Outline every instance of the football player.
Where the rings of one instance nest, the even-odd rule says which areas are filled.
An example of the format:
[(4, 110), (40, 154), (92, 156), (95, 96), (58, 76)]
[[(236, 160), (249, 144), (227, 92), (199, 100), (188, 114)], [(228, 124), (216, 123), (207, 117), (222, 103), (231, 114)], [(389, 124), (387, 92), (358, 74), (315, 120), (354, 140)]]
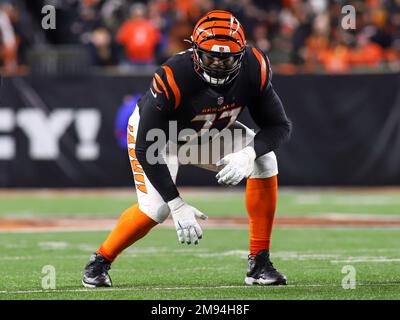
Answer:
[[(286, 115), (280, 99), (272, 86), (269, 60), (261, 50), (246, 44), (244, 29), (239, 21), (228, 11), (214, 10), (201, 17), (194, 28), (190, 41), (193, 48), (174, 56), (156, 70), (149, 89), (141, 99), (129, 120), (128, 131), (128, 149), (136, 187), (138, 202), (123, 213), (115, 227), (86, 265), (82, 282), (85, 287), (99, 287), (112, 285), (108, 271), (112, 263), (121, 252), (143, 237), (156, 225), (164, 222), (168, 216), (172, 215), (180, 243), (197, 244), (202, 237), (202, 230), (196, 218), (207, 219), (206, 215), (188, 204), (181, 198), (175, 182), (179, 165), (164, 162), (153, 164), (145, 155), (153, 142), (145, 137), (151, 129), (160, 129), (168, 135), (169, 121), (176, 121), (178, 130), (191, 128), (197, 132), (205, 129), (231, 130), (240, 128), (244, 130), (240, 143), (234, 142), (233, 152), (223, 154), (217, 162), (198, 166), (218, 172), (215, 177), (222, 185), (235, 185), (246, 178), (246, 207), (249, 219), (250, 238), (249, 243), (248, 269), (244, 280), (246, 284), (275, 285), (286, 285), (286, 277), (274, 268), (270, 260), (270, 241), (277, 200), (277, 162), (274, 150), (290, 136), (291, 125)], [(236, 120), (245, 107), (260, 129), (256, 134)]]

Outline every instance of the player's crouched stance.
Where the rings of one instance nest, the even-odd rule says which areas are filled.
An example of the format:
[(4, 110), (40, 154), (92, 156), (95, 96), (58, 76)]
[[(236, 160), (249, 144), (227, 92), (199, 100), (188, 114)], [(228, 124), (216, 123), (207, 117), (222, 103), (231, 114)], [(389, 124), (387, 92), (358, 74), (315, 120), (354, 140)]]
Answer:
[[(245, 279), (245, 284), (276, 285), (286, 285), (286, 277), (275, 269), (270, 260), (269, 251), (272, 228), (277, 199), (277, 161), (273, 151), (290, 136), (291, 126), (286, 116), (281, 102), (271, 84), (271, 72), (268, 58), (257, 48), (246, 45), (244, 32), (240, 23), (230, 12), (216, 10), (208, 13), (199, 20), (195, 27), (191, 38), (192, 48), (171, 58), (155, 72), (150, 88), (141, 99), (129, 121), (128, 130), (128, 149), (138, 197), (138, 203), (125, 211), (108, 237), (91, 257), (84, 271), (82, 283), (87, 287), (111, 286), (111, 280), (108, 274), (111, 264), (122, 251), (147, 234), (153, 227), (162, 222), (171, 214), (181, 243), (197, 244), (202, 237), (202, 229), (195, 218), (207, 219), (206, 215), (189, 205), (180, 197), (175, 183), (180, 161), (175, 163), (171, 162), (154, 163), (145, 155), (154, 142), (146, 139), (148, 133), (156, 128), (168, 135), (170, 121), (176, 121), (177, 131), (190, 128), (197, 132), (209, 129), (230, 130), (241, 128), (244, 134), (232, 142), (231, 152), (224, 150), (219, 158), (206, 164), (196, 164), (200, 167), (218, 172), (216, 177), (221, 185), (236, 185), (246, 177), (246, 207), (249, 218), (250, 248), (247, 273)], [(243, 108), (247, 108), (260, 129), (256, 134), (236, 120)], [(169, 147), (165, 153), (167, 157), (174, 156)]]

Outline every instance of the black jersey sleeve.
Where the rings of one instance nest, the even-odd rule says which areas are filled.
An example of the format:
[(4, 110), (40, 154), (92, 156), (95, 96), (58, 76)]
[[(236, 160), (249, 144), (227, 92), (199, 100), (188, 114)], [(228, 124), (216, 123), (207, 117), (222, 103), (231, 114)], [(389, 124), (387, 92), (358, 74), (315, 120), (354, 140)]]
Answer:
[(286, 115), (282, 102), (278, 95), (274, 89), (271, 82), (272, 74), (268, 58), (260, 50), (253, 48), (252, 50), (255, 58), (258, 60), (256, 71), (258, 71), (251, 74), (256, 75), (253, 88), (256, 90), (253, 101), (249, 107), (250, 114), (255, 122), (260, 128), (254, 139), (254, 147), (257, 157), (258, 157), (276, 149), (284, 142), (289, 139), (292, 126), (290, 121)]
[[(172, 179), (167, 165), (161, 161), (154, 162), (155, 158), (161, 159), (159, 156), (159, 152), (146, 154), (150, 147), (155, 141), (148, 136), (151, 130), (156, 129), (164, 133), (165, 139), (157, 141), (159, 148), (157, 148), (160, 152), (162, 148), (168, 141), (168, 135), (169, 121), (177, 101), (176, 88), (173, 88), (174, 82), (172, 70), (165, 67), (160, 67), (155, 73), (149, 89), (141, 99), (139, 103), (140, 117), (135, 150), (137, 158), (150, 182), (159, 193), (166, 203), (180, 195)], [(151, 155), (153, 160), (149, 159)]]

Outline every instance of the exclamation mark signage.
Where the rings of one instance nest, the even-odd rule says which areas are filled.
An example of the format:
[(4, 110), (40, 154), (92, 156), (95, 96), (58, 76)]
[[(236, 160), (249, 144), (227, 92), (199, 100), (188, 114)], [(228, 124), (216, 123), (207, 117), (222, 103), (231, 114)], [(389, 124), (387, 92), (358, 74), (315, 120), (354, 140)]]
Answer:
[(77, 147), (76, 152), (78, 159), (83, 160), (94, 160), (98, 158), (99, 154), (99, 146), (96, 140), (100, 127), (101, 119), (101, 115), (97, 110), (93, 109), (84, 109), (76, 112), (76, 120), (75, 125), (78, 138), (78, 143)]

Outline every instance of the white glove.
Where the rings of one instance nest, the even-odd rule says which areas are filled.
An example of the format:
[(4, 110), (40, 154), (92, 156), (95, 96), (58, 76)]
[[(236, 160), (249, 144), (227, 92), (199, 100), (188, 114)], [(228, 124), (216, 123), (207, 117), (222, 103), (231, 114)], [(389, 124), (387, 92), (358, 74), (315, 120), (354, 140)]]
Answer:
[(237, 152), (229, 154), (217, 162), (217, 166), (226, 165), (219, 172), (216, 176), (219, 184), (232, 185), (236, 185), (244, 178), (250, 176), (253, 171), (254, 167), (254, 163), (256, 156), (255, 149), (249, 146)]
[(194, 244), (198, 244), (198, 240), (202, 238), (202, 231), (200, 226), (196, 220), (195, 216), (196, 216), (204, 220), (208, 218), (207, 216), (195, 208), (187, 204), (179, 197), (178, 197), (170, 201), (168, 201), (168, 205), (171, 211), (171, 214), (174, 221), (178, 236), (179, 242), (189, 244), (193, 242)]

